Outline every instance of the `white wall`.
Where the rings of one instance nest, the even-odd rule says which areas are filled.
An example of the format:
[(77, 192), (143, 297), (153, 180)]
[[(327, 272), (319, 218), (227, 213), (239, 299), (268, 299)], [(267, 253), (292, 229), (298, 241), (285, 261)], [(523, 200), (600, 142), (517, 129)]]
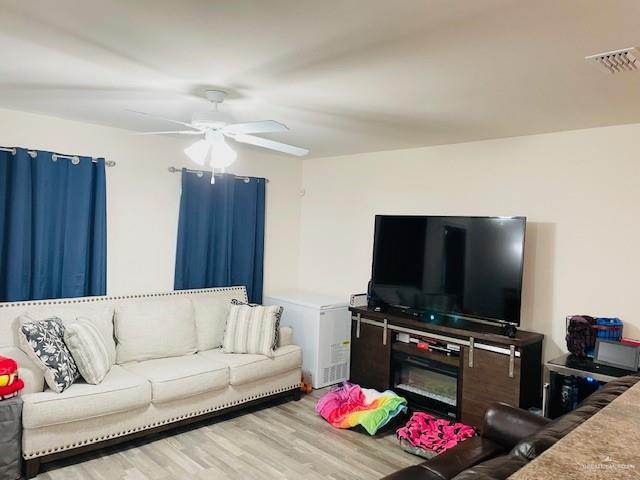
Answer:
[(523, 301), (523, 328), (538, 331), (547, 335), (545, 356), (549, 358), (564, 349), (565, 315), (580, 313), (620, 317), (626, 322), (625, 335), (640, 338), (640, 298), (637, 278), (640, 265), (640, 204), (638, 144), (640, 125), (621, 126), (406, 150), (304, 160), (303, 187), (306, 192), (302, 202), (300, 280), (305, 289), (345, 296), (351, 293), (364, 292), (370, 276), (374, 214), (523, 215), (528, 216)]
[[(546, 358), (564, 349), (564, 315), (575, 313), (621, 316), (626, 323), (626, 336), (640, 337), (640, 296), (636, 292), (636, 272), (640, 265), (640, 227), (638, 223), (640, 164), (636, 155), (640, 124), (452, 145), (300, 161), (267, 153), (241, 152), (233, 173), (268, 177), (267, 202), (265, 293), (273, 293), (296, 286), (323, 293), (343, 295), (364, 291), (370, 275), (373, 217), (376, 213), (403, 214), (498, 215), (527, 215), (528, 221), (522, 327), (547, 334)], [(121, 294), (172, 289), (179, 196), (179, 175), (167, 173), (167, 166), (189, 166), (182, 152), (185, 143), (171, 138), (134, 136), (128, 131), (14, 111), (0, 110), (0, 145), (52, 150), (62, 153), (101, 156), (118, 163), (107, 171), (108, 191), (108, 294)], [(298, 194), (301, 183), (307, 193), (301, 200)]]
[[(167, 168), (171, 165), (192, 167), (182, 151), (186, 143), (172, 138), (135, 136), (128, 131), (21, 112), (0, 110), (0, 146), (15, 146), (89, 156), (102, 156), (117, 163), (116, 167), (107, 169), (108, 249), (108, 295), (172, 290), (173, 284), (180, 186), (180, 175), (168, 173)], [(265, 293), (290, 287), (297, 282), (301, 168), (299, 160), (263, 153), (240, 151), (238, 160), (229, 171), (242, 175), (262, 176), (269, 178), (267, 193), (265, 248)]]

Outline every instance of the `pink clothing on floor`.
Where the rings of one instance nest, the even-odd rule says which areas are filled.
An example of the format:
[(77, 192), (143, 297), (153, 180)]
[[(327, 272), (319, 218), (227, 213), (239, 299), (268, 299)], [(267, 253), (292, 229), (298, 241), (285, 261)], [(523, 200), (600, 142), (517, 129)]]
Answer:
[(346, 382), (339, 388), (333, 389), (318, 400), (315, 411), (332, 424), (338, 423), (348, 415), (353, 412), (366, 408), (364, 391), (357, 385)]
[(410, 442), (412, 446), (435, 452), (433, 453), (439, 454), (455, 446), (460, 442), (468, 438), (475, 436), (476, 433), (474, 428), (461, 423), (457, 423), (450, 420), (436, 418), (424, 412), (415, 412), (405, 426), (397, 430), (396, 434), (398, 439), (403, 439)]

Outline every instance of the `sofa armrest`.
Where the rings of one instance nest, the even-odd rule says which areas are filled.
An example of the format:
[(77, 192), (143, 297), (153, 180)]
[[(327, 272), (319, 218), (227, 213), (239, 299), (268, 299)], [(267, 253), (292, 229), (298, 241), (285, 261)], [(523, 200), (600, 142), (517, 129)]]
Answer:
[(44, 374), (42, 370), (35, 365), (35, 364), (23, 351), (16, 347), (2, 347), (0, 350), (0, 355), (11, 358), (17, 362), (18, 366), (18, 376), (23, 380), (25, 385), (23, 393), (33, 393), (42, 392), (44, 388)]
[(463, 471), (477, 464), (494, 457), (505, 451), (502, 446), (488, 439), (478, 436), (466, 440), (432, 459), (424, 464), (424, 468), (429, 471), (434, 479), (449, 479), (454, 477)]
[(490, 440), (478, 436), (466, 440), (441, 454), (419, 465), (409, 467), (394, 473), (384, 478), (384, 480), (411, 480), (415, 479), (426, 480), (447, 480), (451, 479), (463, 471), (504, 452), (503, 448)]
[(287, 346), (292, 344), (292, 338), (293, 332), (291, 327), (280, 327), (279, 330), (279, 347)]
[(500, 445), (506, 450), (510, 450), (523, 439), (535, 433), (551, 421), (547, 418), (537, 415), (525, 410), (502, 403), (494, 403), (486, 411), (481, 431), (482, 436)]
[(457, 480), (504, 480), (522, 468), (528, 463), (526, 459), (517, 456), (509, 455), (501, 455), (476, 465), (462, 472), (454, 478)]

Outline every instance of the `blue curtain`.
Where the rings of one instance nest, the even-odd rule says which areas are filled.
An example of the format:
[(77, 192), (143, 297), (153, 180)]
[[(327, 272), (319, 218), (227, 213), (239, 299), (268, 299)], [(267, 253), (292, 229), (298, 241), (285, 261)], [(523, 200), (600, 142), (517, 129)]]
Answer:
[(211, 174), (197, 175), (182, 169), (182, 190), (180, 207), (174, 289), (204, 288), (239, 285), (246, 286), (250, 302), (262, 303), (264, 243), (265, 202), (265, 178), (250, 178), (246, 180), (229, 175), (217, 177), (214, 185), (210, 184)]
[(56, 158), (52, 152), (38, 151), (32, 156), (26, 149), (16, 148), (13, 152), (0, 151), (0, 301), (16, 301), (85, 296), (106, 294), (106, 196), (104, 159), (99, 159), (94, 163), (90, 157), (80, 157), (77, 166), (70, 159)]

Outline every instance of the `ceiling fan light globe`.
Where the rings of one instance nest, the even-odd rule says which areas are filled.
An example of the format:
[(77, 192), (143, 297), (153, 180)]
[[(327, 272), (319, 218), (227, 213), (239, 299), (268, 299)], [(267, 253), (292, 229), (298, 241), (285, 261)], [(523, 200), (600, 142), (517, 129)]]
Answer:
[(222, 136), (220, 136), (215, 143), (211, 144), (210, 164), (212, 168), (222, 170), (234, 163), (237, 157), (237, 153), (229, 146)]
[(206, 158), (210, 148), (210, 144), (205, 140), (198, 140), (190, 146), (184, 149), (184, 153), (195, 163), (202, 166), (205, 164)]

